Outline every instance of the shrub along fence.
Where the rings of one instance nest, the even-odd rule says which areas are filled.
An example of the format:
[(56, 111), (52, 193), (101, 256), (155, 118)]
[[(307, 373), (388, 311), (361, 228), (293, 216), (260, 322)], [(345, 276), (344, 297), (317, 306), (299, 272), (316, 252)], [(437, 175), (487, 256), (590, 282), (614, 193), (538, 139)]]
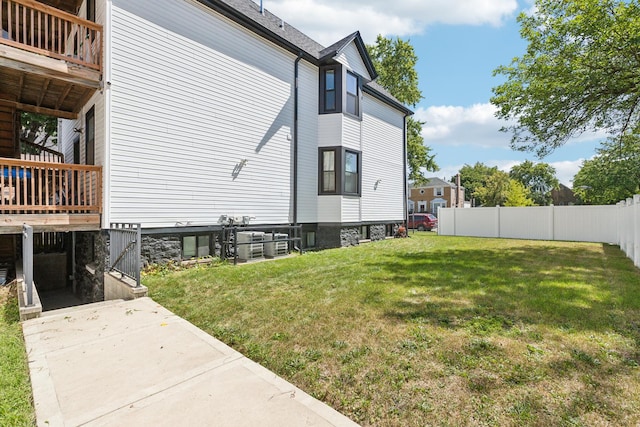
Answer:
[(522, 207), (462, 208), (438, 208), (438, 233), (442, 235), (547, 240), (597, 242), (616, 244), (633, 260), (635, 265), (640, 267), (640, 194), (614, 205), (602, 206), (558, 206)]

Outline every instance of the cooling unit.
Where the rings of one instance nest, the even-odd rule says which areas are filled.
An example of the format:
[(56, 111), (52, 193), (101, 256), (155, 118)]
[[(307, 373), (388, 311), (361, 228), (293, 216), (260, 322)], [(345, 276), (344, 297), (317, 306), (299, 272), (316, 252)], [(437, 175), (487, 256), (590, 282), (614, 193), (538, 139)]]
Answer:
[(269, 257), (273, 257), (284, 256), (288, 254), (288, 235), (280, 233), (264, 233), (264, 252), (265, 256)]

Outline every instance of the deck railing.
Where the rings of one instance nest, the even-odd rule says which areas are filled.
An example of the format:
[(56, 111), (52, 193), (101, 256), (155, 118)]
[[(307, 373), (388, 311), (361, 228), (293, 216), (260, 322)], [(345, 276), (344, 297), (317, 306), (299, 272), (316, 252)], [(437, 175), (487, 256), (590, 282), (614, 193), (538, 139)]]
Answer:
[(0, 0), (0, 43), (84, 66), (101, 71), (102, 67), (102, 26), (98, 24), (32, 0)]
[(37, 144), (22, 140), (20, 143), (20, 150), (21, 154), (20, 158), (23, 160), (35, 161), (53, 163), (64, 163), (64, 154), (54, 150)]
[(7, 214), (85, 213), (102, 213), (102, 166), (95, 166), (38, 162), (14, 159), (0, 158), (0, 212)]

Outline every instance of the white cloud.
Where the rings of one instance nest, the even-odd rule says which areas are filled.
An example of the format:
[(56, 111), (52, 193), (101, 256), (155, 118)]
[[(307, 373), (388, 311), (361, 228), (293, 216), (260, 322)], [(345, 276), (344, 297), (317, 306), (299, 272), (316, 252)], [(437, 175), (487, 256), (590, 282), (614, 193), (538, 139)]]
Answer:
[(355, 30), (360, 30), (366, 43), (370, 43), (374, 41), (377, 34), (388, 35), (408, 36), (421, 33), (433, 23), (499, 26), (518, 9), (517, 0), (408, 0), (399, 1), (377, 0), (263, 0), (263, 6), (267, 9), (326, 46), (334, 43)]
[(499, 131), (506, 123), (495, 117), (496, 107), (489, 103), (476, 104), (469, 107), (453, 106), (434, 106), (426, 108), (420, 108), (415, 112), (416, 119), (426, 122), (422, 134), (427, 145), (447, 144), (449, 146), (469, 145), (486, 148), (509, 148), (510, 135)]
[(582, 163), (585, 159), (580, 158), (580, 159), (572, 161), (564, 161), (552, 162), (549, 164), (556, 169), (556, 176), (561, 183), (572, 189), (572, 182), (574, 177), (580, 169), (582, 165)]

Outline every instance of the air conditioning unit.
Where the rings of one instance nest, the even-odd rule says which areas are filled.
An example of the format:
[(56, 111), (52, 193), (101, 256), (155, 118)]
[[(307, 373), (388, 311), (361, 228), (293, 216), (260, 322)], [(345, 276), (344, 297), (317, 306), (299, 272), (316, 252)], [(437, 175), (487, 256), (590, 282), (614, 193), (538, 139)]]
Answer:
[(237, 233), (237, 255), (240, 260), (247, 261), (262, 258), (264, 257), (264, 245), (263, 243), (265, 232), (245, 231)]
[(288, 254), (288, 234), (276, 233), (265, 233), (264, 238), (264, 252), (266, 257), (273, 257), (284, 256)]

